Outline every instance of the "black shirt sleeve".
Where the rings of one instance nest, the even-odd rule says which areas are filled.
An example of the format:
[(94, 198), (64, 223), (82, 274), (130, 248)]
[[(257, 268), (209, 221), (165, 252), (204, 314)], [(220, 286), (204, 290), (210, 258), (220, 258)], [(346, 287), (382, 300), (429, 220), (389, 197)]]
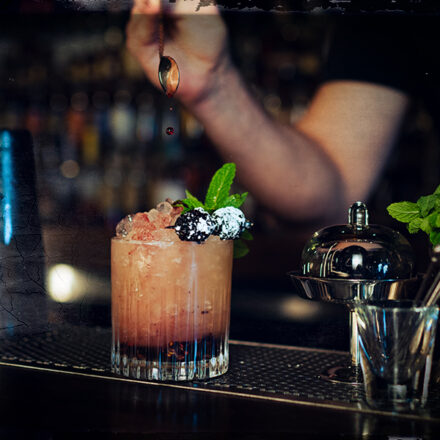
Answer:
[(414, 88), (414, 48), (409, 35), (408, 21), (406, 17), (395, 17), (376, 15), (356, 16), (339, 17), (334, 21), (327, 52), (325, 58), (322, 81), (343, 80), (351, 80), (375, 83), (401, 90), (407, 93), (412, 93)]

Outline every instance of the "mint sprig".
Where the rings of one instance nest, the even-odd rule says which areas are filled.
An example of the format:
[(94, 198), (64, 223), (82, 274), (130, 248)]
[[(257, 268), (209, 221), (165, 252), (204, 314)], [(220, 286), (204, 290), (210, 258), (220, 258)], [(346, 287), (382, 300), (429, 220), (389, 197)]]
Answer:
[(422, 231), (428, 235), (433, 246), (440, 244), (440, 184), (436, 189), (433, 194), (420, 197), (416, 203), (406, 201), (390, 204), (387, 208), (388, 213), (394, 218), (399, 221), (407, 224), (408, 231), (412, 234)]
[(204, 208), (204, 206), (202, 202), (201, 202), (187, 190), (185, 191), (187, 198), (182, 201), (184, 205), (186, 211), (201, 207)]
[(225, 203), (229, 196), (230, 188), (231, 188), (236, 171), (236, 167), (234, 163), (227, 163), (222, 166), (214, 175), (209, 185), (205, 200), (205, 206), (208, 211), (218, 209), (225, 206)]
[(200, 201), (188, 191), (186, 191), (186, 198), (178, 201), (174, 205), (184, 207), (183, 213), (198, 207), (202, 208), (210, 214), (216, 210), (224, 207), (231, 206), (239, 209), (243, 204), (248, 194), (247, 192), (240, 194), (229, 194), (236, 172), (236, 165), (233, 163), (226, 163), (215, 173), (210, 182), (204, 203)]
[(229, 195), (227, 199), (226, 199), (221, 207), (225, 207), (230, 206), (237, 208), (240, 208), (243, 204), (246, 199), (248, 192), (244, 193), (240, 195), (240, 194)]

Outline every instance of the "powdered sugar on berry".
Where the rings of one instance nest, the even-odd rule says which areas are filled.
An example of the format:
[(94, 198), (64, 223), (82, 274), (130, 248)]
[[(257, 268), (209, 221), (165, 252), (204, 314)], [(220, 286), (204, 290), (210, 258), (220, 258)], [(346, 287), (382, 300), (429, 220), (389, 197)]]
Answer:
[(212, 214), (212, 219), (216, 225), (215, 234), (219, 236), (222, 239), (235, 239), (239, 238), (243, 231), (248, 228), (248, 223), (243, 213), (240, 209), (233, 207), (225, 207), (217, 210)]
[(196, 208), (180, 216), (177, 220), (175, 226), (175, 231), (181, 240), (186, 241), (195, 241), (200, 243), (206, 240), (215, 230), (215, 225), (208, 212), (207, 212), (202, 208)]

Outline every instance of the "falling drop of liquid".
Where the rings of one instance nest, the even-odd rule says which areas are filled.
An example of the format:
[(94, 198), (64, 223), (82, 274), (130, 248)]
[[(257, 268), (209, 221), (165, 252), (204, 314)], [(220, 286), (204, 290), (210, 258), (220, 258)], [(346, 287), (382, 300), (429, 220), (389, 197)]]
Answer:
[(172, 127), (167, 127), (166, 132), (167, 135), (171, 135), (174, 134), (174, 128)]

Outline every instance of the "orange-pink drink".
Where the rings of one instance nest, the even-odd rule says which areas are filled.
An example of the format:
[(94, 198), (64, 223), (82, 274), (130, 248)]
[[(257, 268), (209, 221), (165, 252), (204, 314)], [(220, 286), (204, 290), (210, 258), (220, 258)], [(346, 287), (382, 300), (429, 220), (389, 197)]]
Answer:
[(168, 229), (163, 225), (172, 224), (179, 212), (164, 203), (148, 213), (137, 214), (122, 226), (123, 233), (112, 239), (111, 254), (113, 347), (112, 354), (112, 368), (114, 372), (135, 378), (151, 380), (180, 380), (203, 379), (217, 376), (226, 372), (228, 367), (228, 340), (230, 316), (230, 302), (233, 240), (222, 240), (216, 236), (211, 236), (202, 243), (181, 241), (173, 229)]

